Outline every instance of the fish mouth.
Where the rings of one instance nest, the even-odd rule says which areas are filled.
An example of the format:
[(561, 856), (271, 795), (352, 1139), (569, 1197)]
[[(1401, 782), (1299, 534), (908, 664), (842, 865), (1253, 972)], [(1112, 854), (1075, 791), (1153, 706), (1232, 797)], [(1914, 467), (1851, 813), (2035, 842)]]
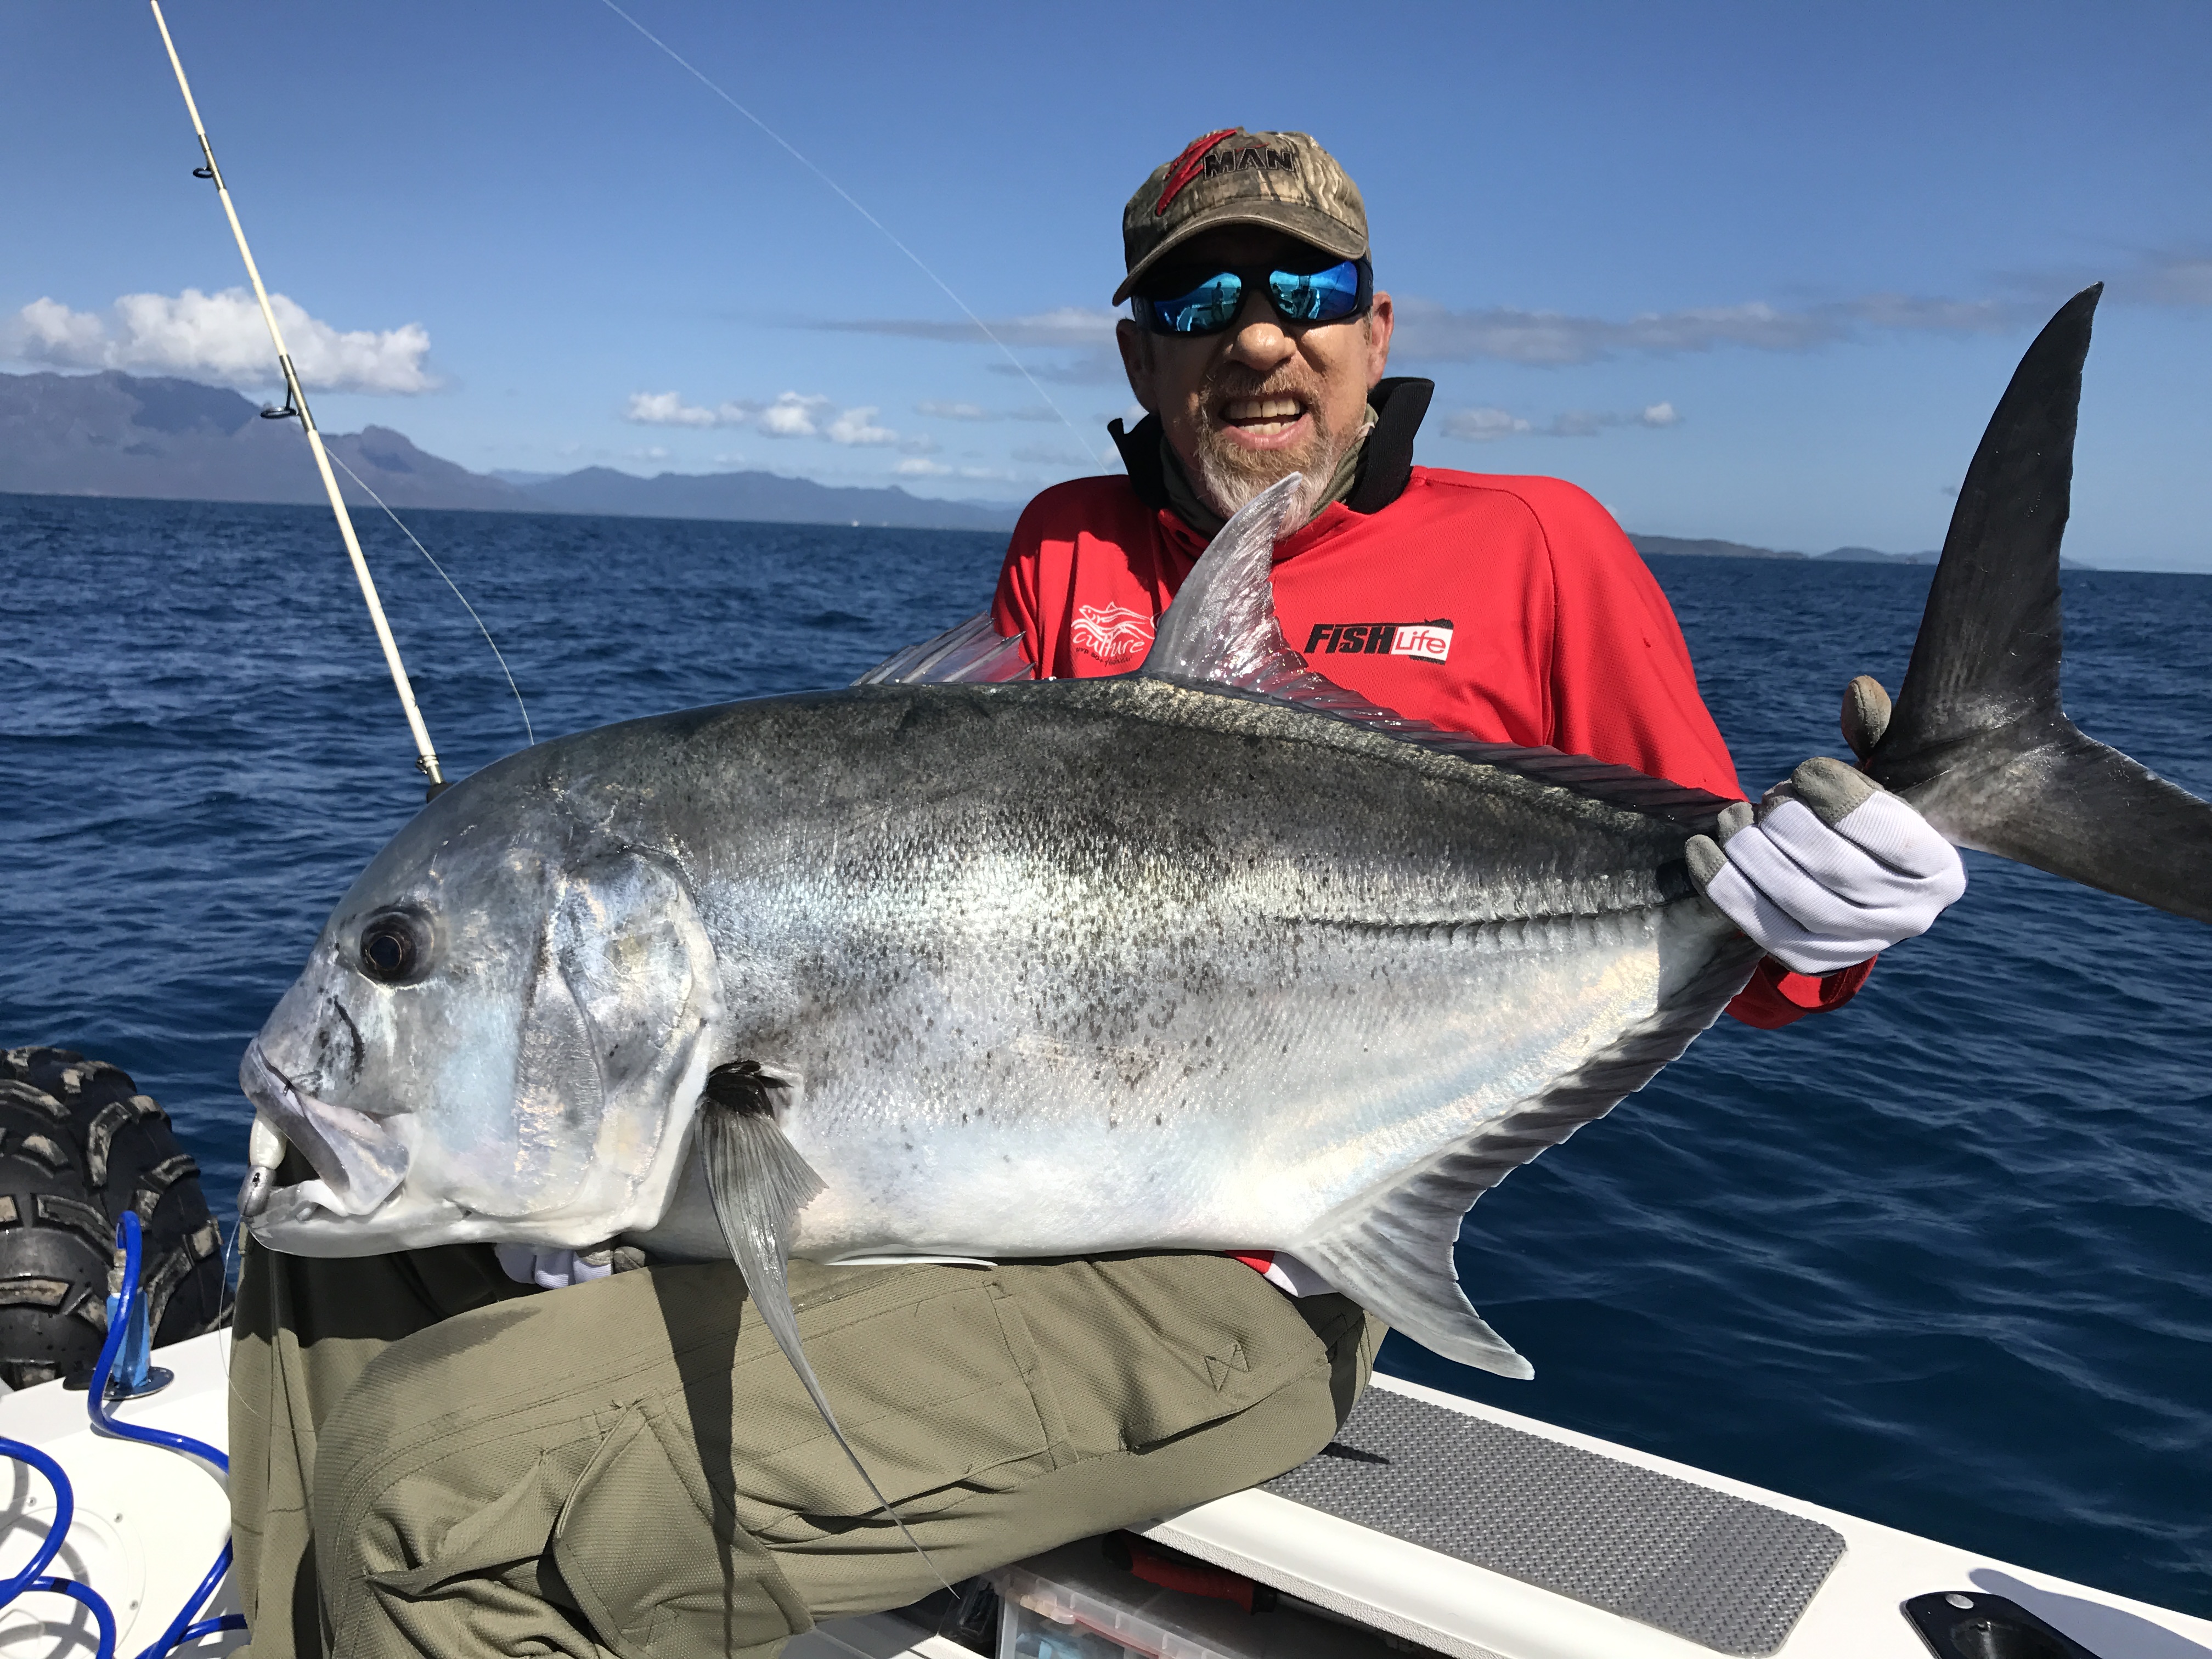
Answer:
[(318, 1178), (278, 1190), (263, 1189), (247, 1220), (256, 1232), (261, 1231), (264, 1214), (279, 1209), (293, 1214), (310, 1205), (346, 1217), (368, 1216), (388, 1200), (404, 1180), (410, 1163), (406, 1146), (374, 1118), (303, 1092), (267, 1057), (258, 1037), (250, 1043), (240, 1066), (240, 1086), (257, 1109), (257, 1126), (264, 1121), (306, 1158)]

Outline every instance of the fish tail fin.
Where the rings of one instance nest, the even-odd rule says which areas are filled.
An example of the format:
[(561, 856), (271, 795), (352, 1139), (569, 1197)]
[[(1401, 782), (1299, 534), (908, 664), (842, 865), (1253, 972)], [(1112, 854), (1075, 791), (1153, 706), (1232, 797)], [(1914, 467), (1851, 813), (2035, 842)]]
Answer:
[(1909, 801), (1948, 839), (2197, 920), (2212, 921), (2212, 806), (2157, 776), (2124, 754), (2087, 736), (2066, 716), (2061, 702), (2062, 622), (2058, 558), (2069, 509), (2079, 399), (2100, 284), (2068, 301), (2029, 347), (1995, 412), (1964, 480), (1905, 678), (1891, 718), (1863, 763), (1869, 775)]
[(792, 1222), (804, 1205), (824, 1188), (820, 1178), (784, 1135), (766, 1098), (770, 1089), (785, 1085), (747, 1061), (712, 1073), (699, 1114), (702, 1160), (713, 1208), (756, 1310), (793, 1370), (830, 1431), (879, 1507), (945, 1589), (957, 1593), (890, 1501), (846, 1437), (804, 1351), (787, 1285)]

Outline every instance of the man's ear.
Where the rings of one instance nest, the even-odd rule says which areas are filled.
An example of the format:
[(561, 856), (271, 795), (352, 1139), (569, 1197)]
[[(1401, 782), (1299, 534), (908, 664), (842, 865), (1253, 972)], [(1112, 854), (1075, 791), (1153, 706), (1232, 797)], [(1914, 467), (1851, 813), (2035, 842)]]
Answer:
[(1368, 382), (1370, 388), (1385, 376), (1395, 324), (1395, 309), (1390, 295), (1379, 290), (1373, 296), (1368, 319), (1369, 332), (1367, 352)]
[(1158, 404), (1154, 387), (1154, 358), (1152, 337), (1133, 321), (1126, 319), (1116, 322), (1115, 338), (1133, 398), (1148, 413), (1158, 414)]

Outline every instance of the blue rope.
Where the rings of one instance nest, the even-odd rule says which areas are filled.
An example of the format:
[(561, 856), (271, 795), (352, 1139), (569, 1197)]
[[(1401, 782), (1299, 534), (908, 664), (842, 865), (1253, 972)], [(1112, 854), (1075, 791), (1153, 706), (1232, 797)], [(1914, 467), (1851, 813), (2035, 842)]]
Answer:
[(46, 1537), (27, 1567), (21, 1573), (0, 1584), (0, 1606), (12, 1601), (39, 1579), (62, 1547), (74, 1517), (74, 1499), (71, 1486), (57, 1462), (36, 1449), (13, 1440), (0, 1437), (0, 1456), (13, 1458), (30, 1466), (46, 1479), (56, 1492), (57, 1513)]
[(70, 1597), (87, 1607), (94, 1615), (100, 1634), (95, 1659), (114, 1659), (117, 1638), (117, 1628), (114, 1616), (106, 1601), (89, 1587), (72, 1580), (43, 1577), (32, 1582), (26, 1588), (32, 1590), (53, 1592)]
[(204, 1459), (227, 1474), (230, 1467), (226, 1455), (216, 1448), (191, 1437), (121, 1421), (109, 1415), (106, 1393), (130, 1324), (129, 1315), (139, 1294), (139, 1271), (142, 1249), (140, 1221), (135, 1212), (126, 1212), (118, 1224), (118, 1240), (125, 1255), (124, 1285), (120, 1304), (110, 1323), (88, 1392), (89, 1413), (95, 1431), (108, 1436), (164, 1447)]
[[(94, 1431), (105, 1436), (157, 1446), (200, 1458), (227, 1475), (229, 1460), (221, 1449), (189, 1436), (118, 1420), (107, 1410), (107, 1393), (113, 1370), (126, 1342), (141, 1291), (142, 1226), (136, 1212), (125, 1212), (118, 1226), (118, 1242), (125, 1255), (122, 1288), (112, 1308), (108, 1328), (88, 1389), (88, 1411)], [(92, 1610), (100, 1633), (96, 1659), (115, 1659), (117, 1622), (106, 1600), (88, 1586), (71, 1580), (41, 1576), (62, 1547), (74, 1516), (74, 1492), (58, 1462), (33, 1447), (0, 1436), (0, 1455), (24, 1462), (46, 1478), (56, 1492), (57, 1506), (54, 1522), (27, 1568), (0, 1584), (0, 1607), (28, 1590), (66, 1595)], [(218, 1588), (232, 1564), (233, 1547), (227, 1539), (216, 1561), (161, 1635), (137, 1656), (137, 1659), (162, 1659), (182, 1644), (223, 1632), (246, 1629), (245, 1619), (234, 1613), (193, 1621)]]

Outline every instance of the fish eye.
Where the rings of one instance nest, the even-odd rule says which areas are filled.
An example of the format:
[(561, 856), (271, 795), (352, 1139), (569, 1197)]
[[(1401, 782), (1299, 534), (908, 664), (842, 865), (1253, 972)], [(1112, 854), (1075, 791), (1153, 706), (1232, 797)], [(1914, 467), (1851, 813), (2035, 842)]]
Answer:
[(401, 983), (413, 977), (427, 955), (422, 927), (418, 918), (402, 913), (388, 913), (372, 918), (362, 930), (359, 949), (361, 969), (369, 979), (383, 983)]

